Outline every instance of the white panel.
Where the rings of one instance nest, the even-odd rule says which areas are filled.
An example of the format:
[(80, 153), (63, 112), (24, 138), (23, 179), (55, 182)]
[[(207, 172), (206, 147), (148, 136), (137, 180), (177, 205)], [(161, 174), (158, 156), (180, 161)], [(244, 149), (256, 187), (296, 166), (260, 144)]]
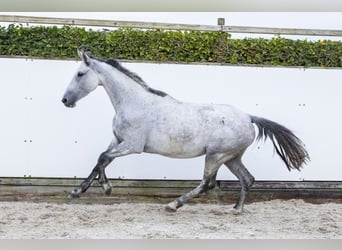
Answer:
[[(65, 108), (61, 101), (64, 92), (66, 87), (79, 65), (74, 62), (49, 62), (44, 64), (40, 61), (33, 61), (30, 66), (33, 73), (31, 76), (31, 88), (33, 100), (31, 104), (33, 112), (30, 121), (30, 135), (32, 138), (31, 151), (34, 152), (31, 156), (30, 169), (32, 176), (86, 176), (91, 169), (91, 165), (96, 162), (98, 154), (105, 148), (106, 148), (112, 134), (110, 127), (113, 114), (113, 109), (104, 91), (99, 90), (93, 93), (87, 98), (80, 102), (80, 107), (75, 109), (69, 109)], [(36, 74), (39, 68), (41, 69), (40, 74)]]
[(28, 132), (27, 124), (29, 113), (27, 105), (29, 101), (28, 92), (29, 87), (27, 82), (28, 72), (26, 67), (27, 63), (25, 60), (15, 60), (8, 59), (4, 60), (0, 60), (1, 80), (0, 103), (0, 115), (1, 119), (0, 128), (0, 176), (19, 176), (28, 175), (29, 170), (27, 163), (29, 159), (29, 151), (27, 134)]
[[(247, 151), (244, 157), (245, 165), (258, 180), (342, 180), (339, 155), (339, 145), (342, 140), (339, 111), (342, 101), (339, 96), (341, 92), (340, 82), (341, 74), (340, 70), (267, 68), (158, 64), (124, 63), (125, 66), (139, 75), (152, 87), (160, 89), (181, 100), (202, 103), (222, 103), (231, 104), (251, 114), (264, 117), (278, 122), (293, 130), (306, 144), (312, 160), (301, 172), (293, 171), (289, 172), (279, 158), (273, 151), (273, 146), (268, 142), (254, 143)], [(78, 103), (75, 109), (66, 109), (60, 101), (65, 89), (78, 66), (77, 62), (38, 60), (0, 59), (0, 66), (3, 80), (0, 101), (1, 126), (0, 135), (1, 141), (0, 176), (20, 176), (27, 175), (47, 177), (86, 177), (96, 162), (99, 154), (107, 148), (112, 138), (111, 125), (114, 111), (105, 92), (100, 88)], [(109, 178), (156, 179), (201, 179), (203, 170), (203, 157), (192, 159), (172, 159), (155, 155), (142, 154), (132, 155), (117, 159), (106, 169)], [(236, 179), (224, 166), (219, 173), (219, 179)]]

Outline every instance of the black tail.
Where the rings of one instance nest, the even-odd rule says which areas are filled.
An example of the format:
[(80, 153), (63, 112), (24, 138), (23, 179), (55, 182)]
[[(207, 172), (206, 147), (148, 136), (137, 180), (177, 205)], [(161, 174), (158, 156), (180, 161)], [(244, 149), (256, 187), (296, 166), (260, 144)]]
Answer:
[(265, 141), (268, 136), (272, 142), (278, 155), (279, 155), (286, 165), (289, 171), (292, 169), (300, 170), (303, 164), (307, 163), (309, 160), (309, 156), (301, 140), (293, 134), (290, 130), (283, 126), (272, 121), (259, 117), (251, 116), (251, 121), (258, 127), (259, 133), (257, 137), (257, 140), (264, 138)]

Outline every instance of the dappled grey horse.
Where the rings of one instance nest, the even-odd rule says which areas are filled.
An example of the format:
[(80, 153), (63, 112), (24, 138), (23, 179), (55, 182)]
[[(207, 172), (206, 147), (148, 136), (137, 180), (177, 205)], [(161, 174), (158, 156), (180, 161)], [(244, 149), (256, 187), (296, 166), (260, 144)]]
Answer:
[(247, 148), (255, 140), (255, 130), (253, 124), (257, 126), (259, 131), (257, 139), (268, 138), (272, 141), (277, 154), (281, 157), (288, 169), (298, 169), (310, 159), (302, 143), (289, 129), (272, 121), (244, 113), (229, 105), (214, 105), (185, 103), (175, 99), (163, 92), (149, 87), (139, 76), (125, 68), (117, 61), (112, 59), (106, 60), (92, 57), (88, 52), (77, 50), (82, 62), (78, 70), (67, 88), (62, 100), (65, 106), (74, 107), (76, 102), (94, 90), (100, 85), (104, 87), (115, 109), (115, 114), (112, 127), (114, 136), (107, 150), (100, 155), (96, 165), (88, 177), (75, 189), (70, 194), (70, 198), (76, 198), (86, 191), (97, 176), (106, 194), (111, 194), (111, 186), (105, 174), (105, 168), (116, 158), (130, 154), (143, 152), (157, 154), (177, 158), (190, 158), (205, 155), (205, 165), (203, 178), (198, 187), (165, 206), (167, 211), (175, 211), (190, 199), (215, 187), (217, 173), (221, 165), (225, 165), (239, 180), (242, 188), (233, 212), (242, 213), (246, 196), (254, 181), (254, 177), (250, 174), (241, 161), (242, 156)]

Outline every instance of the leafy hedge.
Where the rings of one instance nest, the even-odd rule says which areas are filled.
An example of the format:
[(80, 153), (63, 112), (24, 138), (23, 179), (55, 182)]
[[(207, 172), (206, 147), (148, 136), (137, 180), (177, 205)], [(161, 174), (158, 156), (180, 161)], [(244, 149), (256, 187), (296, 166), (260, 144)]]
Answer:
[(76, 49), (81, 46), (90, 49), (95, 56), (100, 57), (123, 59), (146, 60), (161, 62), (209, 62), (250, 65), (271, 65), (317, 67), (342, 67), (342, 42), (326, 40), (322, 41), (292, 40), (277, 36), (271, 39), (256, 38), (232, 39), (229, 33), (219, 32), (179, 31), (153, 30), (121, 29), (110, 31), (96, 31), (83, 28), (69, 26), (59, 27), (40, 26), (28, 27), (17, 25), (10, 25), (6, 27), (0, 27), (0, 55), (7, 56), (23, 56), (54, 59), (56, 58), (67, 59), (77, 58)]

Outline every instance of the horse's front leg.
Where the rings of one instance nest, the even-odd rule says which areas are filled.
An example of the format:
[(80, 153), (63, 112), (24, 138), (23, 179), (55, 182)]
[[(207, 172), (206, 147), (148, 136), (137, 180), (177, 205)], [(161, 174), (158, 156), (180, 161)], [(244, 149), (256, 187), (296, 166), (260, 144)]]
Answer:
[(100, 183), (103, 187), (107, 195), (111, 193), (111, 187), (105, 174), (105, 167), (109, 165), (114, 159), (115, 158), (111, 159), (105, 156), (105, 154), (112, 151), (119, 143), (118, 138), (114, 137), (106, 151), (103, 152), (98, 159), (96, 166), (93, 169), (89, 176), (81, 183), (79, 187), (76, 188), (70, 193), (69, 198), (79, 198), (81, 194), (82, 193), (86, 192), (86, 191), (90, 186), (96, 177), (99, 176), (99, 181)]
[(99, 172), (98, 167), (97, 169), (96, 165), (88, 177), (81, 183), (79, 187), (75, 188), (69, 195), (68, 198), (71, 199), (75, 198), (79, 198), (81, 193), (85, 192), (89, 187), (98, 174)]
[(140, 153), (143, 151), (143, 147), (135, 146), (138, 144), (127, 141), (124, 141), (120, 143), (115, 143), (113, 140), (107, 151), (103, 152), (100, 156), (98, 160), (97, 167), (99, 171), (99, 177), (98, 181), (102, 186), (104, 190), (107, 195), (110, 195), (111, 193), (112, 188), (107, 178), (105, 173), (105, 169), (115, 158), (123, 156), (134, 153)]
[(98, 172), (99, 177), (98, 180), (107, 195), (110, 195), (112, 188), (109, 182), (105, 173), (105, 169), (114, 159), (114, 157), (112, 158), (106, 155), (113, 151), (118, 145), (119, 144), (119, 140), (114, 136), (114, 138), (109, 146), (106, 151), (101, 154), (98, 159), (97, 165), (94, 167), (97, 168), (99, 173)]
[(101, 154), (96, 165), (90, 175), (81, 183), (79, 187), (73, 190), (70, 195), (71, 198), (79, 198), (80, 194), (86, 191), (89, 187), (98, 174), (99, 176), (99, 183), (100, 183), (108, 196), (111, 192), (111, 187), (105, 174), (105, 168), (117, 157), (119, 157), (134, 153), (141, 153), (143, 149), (143, 146), (141, 147), (134, 146), (135, 144), (129, 141), (125, 141), (119, 142), (118, 138), (114, 138), (111, 143), (107, 150)]

